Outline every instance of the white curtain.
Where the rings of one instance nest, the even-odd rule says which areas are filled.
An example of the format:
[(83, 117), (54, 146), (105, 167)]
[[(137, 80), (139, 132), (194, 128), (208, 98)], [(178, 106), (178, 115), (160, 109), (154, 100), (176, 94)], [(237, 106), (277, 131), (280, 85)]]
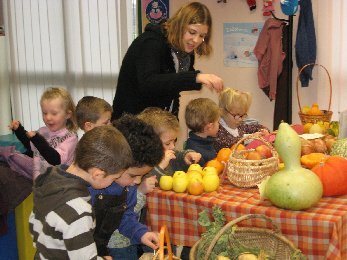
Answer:
[[(347, 1), (343, 0), (335, 0), (331, 1), (321, 0), (317, 1), (311, 0), (315, 11), (315, 24), (317, 36), (317, 63), (324, 65), (329, 71), (332, 81), (332, 91), (331, 110), (334, 112), (333, 117), (334, 121), (339, 119), (339, 113), (347, 109), (347, 47)], [(323, 69), (319, 74), (318, 78), (319, 82), (318, 93), (318, 103), (323, 104), (327, 104), (329, 98), (328, 87), (328, 82)]]
[(5, 26), (10, 77), (9, 81), (11, 96), (12, 117), (21, 121), (27, 130), (35, 130), (43, 125), (39, 103), (40, 96), (45, 89), (51, 86), (58, 85), (66, 86), (76, 102), (85, 95), (93, 95), (103, 98), (111, 104), (115, 93), (117, 76), (124, 53), (135, 36), (136, 28), (136, 0), (14, 0), (4, 0)]

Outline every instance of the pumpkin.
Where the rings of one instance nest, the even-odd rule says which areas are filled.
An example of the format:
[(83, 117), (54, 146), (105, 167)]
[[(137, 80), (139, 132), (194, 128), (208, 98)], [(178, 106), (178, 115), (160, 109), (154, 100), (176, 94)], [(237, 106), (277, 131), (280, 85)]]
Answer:
[(323, 186), (323, 196), (334, 196), (347, 194), (347, 159), (339, 156), (330, 156), (325, 162), (317, 165), (311, 169), (321, 179)]
[(301, 156), (301, 158), (300, 160), (302, 165), (306, 168), (310, 169), (314, 167), (316, 165), (320, 163), (325, 161), (327, 159), (327, 155), (326, 155), (323, 153), (312, 153), (305, 155)]

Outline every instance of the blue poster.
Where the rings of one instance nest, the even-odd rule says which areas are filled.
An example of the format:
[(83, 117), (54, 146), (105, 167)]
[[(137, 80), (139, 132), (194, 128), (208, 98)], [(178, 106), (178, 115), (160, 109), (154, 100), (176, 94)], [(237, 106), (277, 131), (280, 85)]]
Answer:
[(255, 46), (264, 23), (224, 23), (223, 33), (224, 53), (224, 65), (227, 67), (258, 67), (258, 62), (253, 52)]
[(142, 10), (145, 11), (145, 15), (141, 16), (144, 18), (145, 16), (146, 20), (142, 22), (145, 23), (145, 24), (149, 22), (155, 24), (157, 24), (164, 20), (168, 19), (169, 15), (169, 0), (143, 0), (142, 3), (143, 5)]

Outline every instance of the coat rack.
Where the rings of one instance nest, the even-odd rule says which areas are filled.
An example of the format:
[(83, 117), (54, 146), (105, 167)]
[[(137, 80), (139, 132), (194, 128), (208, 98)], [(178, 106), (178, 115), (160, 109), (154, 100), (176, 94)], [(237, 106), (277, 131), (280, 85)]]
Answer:
[[(288, 19), (285, 19), (277, 18), (273, 12), (271, 10), (271, 14), (274, 19), (281, 21), (286, 22), (288, 26), (288, 32), (287, 51), (287, 55), (289, 64), (287, 68), (288, 78), (286, 91), (287, 89), (287, 96), (286, 94), (287, 99), (286, 102), (288, 105), (286, 108), (286, 116), (285, 121), (290, 124), (292, 123), (292, 70), (293, 66), (292, 53), (292, 49), (293, 27), (293, 16), (295, 15), (290, 15), (289, 14)], [(280, 121), (285, 118), (276, 118), (276, 113), (274, 116), (274, 124), (273, 126), (274, 130), (277, 129), (280, 122)]]

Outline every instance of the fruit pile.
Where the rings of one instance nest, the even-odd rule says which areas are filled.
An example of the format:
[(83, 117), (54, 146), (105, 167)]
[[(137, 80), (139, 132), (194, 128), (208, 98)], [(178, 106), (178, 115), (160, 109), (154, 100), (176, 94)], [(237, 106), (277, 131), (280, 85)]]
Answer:
[(212, 164), (219, 165), (219, 169), (212, 166), (201, 167), (199, 164), (191, 164), (186, 172), (182, 171), (176, 171), (173, 176), (162, 176), (159, 181), (159, 187), (163, 190), (168, 191), (172, 190), (178, 193), (182, 193), (187, 192), (192, 195), (199, 195), (205, 192), (212, 192), (218, 189), (220, 182), (219, 174), (222, 170), (219, 164), (217, 164), (215, 160), (209, 162)]
[(313, 103), (311, 107), (307, 106), (303, 106), (301, 110), (302, 114), (311, 115), (323, 115), (323, 111), (321, 110), (320, 109), (318, 104), (317, 103)]
[(326, 134), (332, 135), (336, 137), (338, 136), (339, 123), (337, 121), (327, 122), (319, 121), (315, 123), (306, 123), (303, 128), (304, 128), (304, 133), (315, 134), (313, 133)]

